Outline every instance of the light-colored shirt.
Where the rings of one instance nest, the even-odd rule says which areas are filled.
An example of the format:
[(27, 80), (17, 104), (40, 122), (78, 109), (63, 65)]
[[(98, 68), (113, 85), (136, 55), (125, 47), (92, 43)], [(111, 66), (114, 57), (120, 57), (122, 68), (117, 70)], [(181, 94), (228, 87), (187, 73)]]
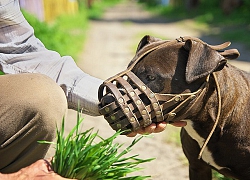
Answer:
[(34, 30), (28, 23), (20, 11), (19, 0), (0, 0), (0, 70), (7, 74), (30, 73), (39, 73), (47, 75), (54, 80), (57, 84), (63, 88), (67, 98), (69, 108), (77, 110), (79, 104), (84, 114), (88, 114), (93, 116), (100, 115), (98, 109), (98, 87), (103, 81), (83, 72), (76, 64), (70, 55), (61, 57), (57, 52), (46, 49), (41, 41), (34, 36)]

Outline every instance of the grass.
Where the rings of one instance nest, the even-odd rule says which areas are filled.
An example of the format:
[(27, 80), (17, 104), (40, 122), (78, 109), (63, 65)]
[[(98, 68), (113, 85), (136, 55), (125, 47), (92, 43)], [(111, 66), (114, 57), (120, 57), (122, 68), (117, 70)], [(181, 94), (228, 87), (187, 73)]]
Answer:
[[(141, 140), (142, 136), (133, 140), (133, 142), (127, 147), (123, 149), (123, 144), (115, 143), (113, 142), (122, 132), (117, 132), (109, 138), (105, 139), (99, 136), (97, 132), (93, 132), (92, 128), (84, 132), (80, 132), (80, 126), (83, 121), (83, 119), (78, 112), (77, 120), (77, 124), (65, 138), (64, 125), (64, 119), (62, 122), (61, 130), (57, 129), (57, 140), (55, 146), (56, 151), (52, 161), (52, 167), (54, 171), (64, 177), (69, 178), (75, 178), (81, 180), (109, 180), (113, 179), (120, 180), (141, 180), (149, 178), (151, 176), (129, 176), (130, 173), (141, 170), (138, 166), (139, 164), (151, 161), (154, 159), (141, 159), (137, 157), (140, 155), (126, 156), (131, 151), (133, 146)], [(47, 143), (54, 144), (53, 142), (40, 141), (40, 143)]]

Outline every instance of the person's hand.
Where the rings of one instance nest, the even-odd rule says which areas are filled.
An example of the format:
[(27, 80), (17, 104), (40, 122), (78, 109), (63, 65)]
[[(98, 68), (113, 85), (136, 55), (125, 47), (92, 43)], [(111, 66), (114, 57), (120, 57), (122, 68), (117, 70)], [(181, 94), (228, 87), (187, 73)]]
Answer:
[(3, 180), (43, 180), (69, 180), (69, 179), (61, 177), (52, 170), (51, 167), (49, 160), (46, 160), (42, 159), (40, 160), (39, 160), (29, 166), (22, 169), (15, 173), (9, 174), (0, 174), (0, 179)]
[(153, 123), (148, 126), (144, 128), (142, 128), (136, 131), (137, 132), (132, 132), (127, 135), (127, 137), (134, 137), (138, 134), (145, 134), (158, 133), (164, 131), (167, 125), (167, 123), (165, 122), (162, 122), (158, 123)]

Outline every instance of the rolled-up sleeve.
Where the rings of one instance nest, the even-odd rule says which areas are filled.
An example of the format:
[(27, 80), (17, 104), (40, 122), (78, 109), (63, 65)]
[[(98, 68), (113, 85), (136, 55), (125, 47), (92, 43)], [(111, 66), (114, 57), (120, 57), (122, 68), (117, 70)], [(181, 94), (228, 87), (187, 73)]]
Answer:
[(97, 95), (98, 87), (103, 81), (83, 72), (76, 64), (70, 55), (61, 57), (57, 52), (46, 49), (41, 41), (35, 37), (33, 28), (30, 26), (21, 13), (18, 0), (1, 0), (0, 3), (0, 70), (7, 74), (28, 73), (39, 73), (47, 75), (54, 80), (57, 84), (63, 88), (67, 98), (69, 108), (77, 110), (79, 105), (83, 112), (93, 116), (100, 115), (98, 109), (98, 100)]

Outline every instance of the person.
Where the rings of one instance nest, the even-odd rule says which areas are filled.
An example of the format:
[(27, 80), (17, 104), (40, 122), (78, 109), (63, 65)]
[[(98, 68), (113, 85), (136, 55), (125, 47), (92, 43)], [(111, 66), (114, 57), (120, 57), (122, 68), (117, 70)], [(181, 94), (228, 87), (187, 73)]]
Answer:
[[(18, 0), (0, 0), (0, 70), (6, 74), (0, 76), (0, 82), (1, 86), (0, 91), (0, 179), (51, 179), (66, 179), (53, 172), (49, 165), (51, 161), (43, 159), (50, 145), (40, 144), (36, 142), (40, 140), (52, 141), (55, 136), (56, 125), (55, 120), (62, 120), (68, 108), (77, 110), (79, 105), (83, 113), (93, 116), (100, 116), (98, 108), (98, 89), (103, 80), (94, 77), (83, 72), (76, 64), (70, 55), (61, 57), (57, 52), (46, 49), (42, 42), (35, 37), (33, 28), (29, 24), (21, 13)], [(157, 124), (152, 124), (147, 127), (131, 133), (127, 136), (133, 137), (138, 133), (155, 133), (163, 131), (166, 126), (165, 122)]]

